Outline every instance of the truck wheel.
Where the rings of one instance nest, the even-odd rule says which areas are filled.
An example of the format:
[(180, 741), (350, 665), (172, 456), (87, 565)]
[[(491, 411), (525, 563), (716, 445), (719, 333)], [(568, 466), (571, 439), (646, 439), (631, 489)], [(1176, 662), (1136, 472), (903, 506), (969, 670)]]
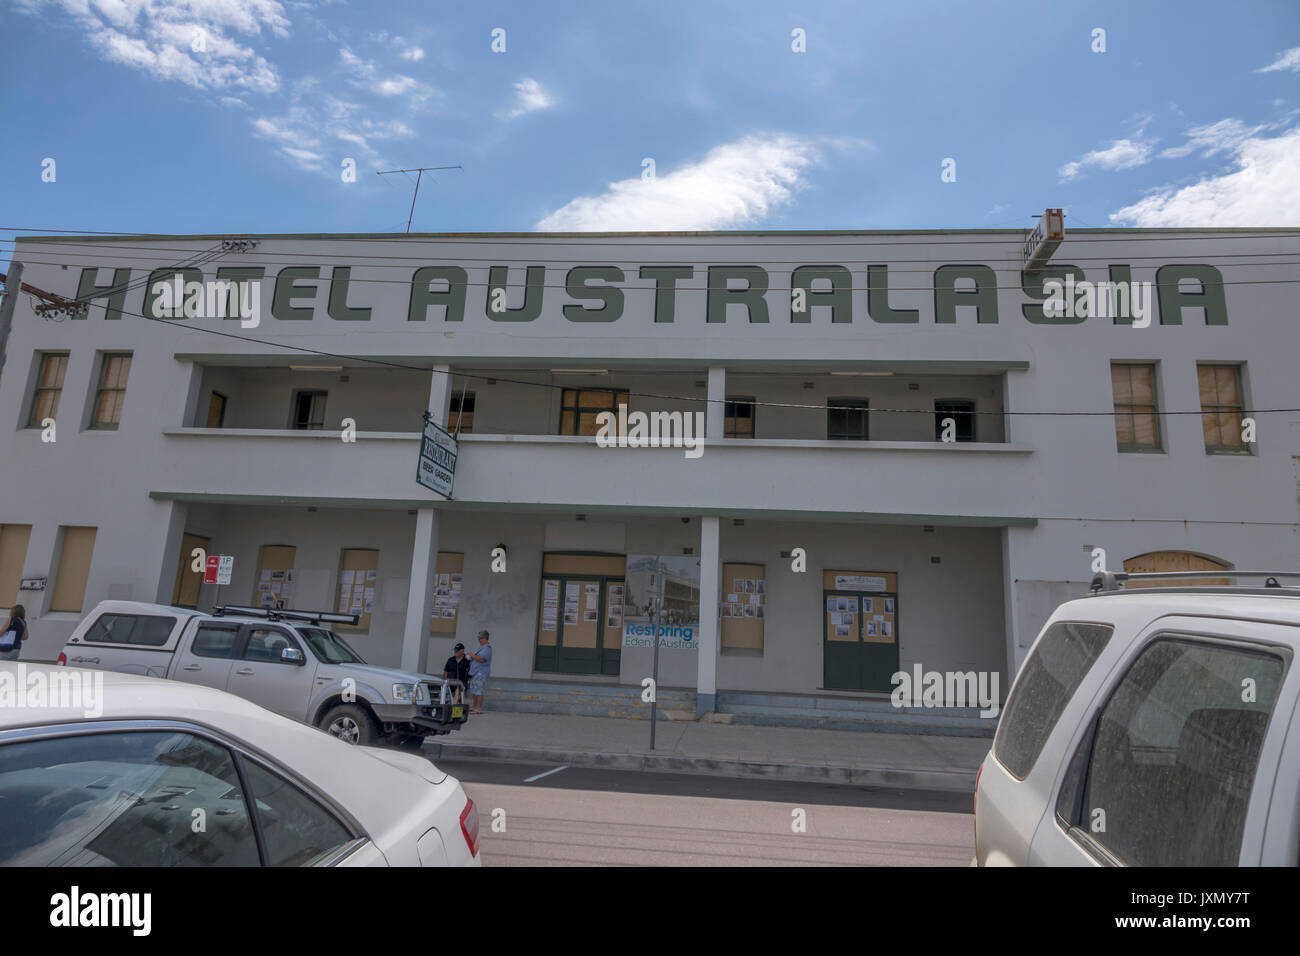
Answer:
[(378, 735), (376, 726), (368, 711), (363, 707), (356, 704), (344, 704), (333, 707), (325, 713), (320, 722), (319, 727), (328, 733), (348, 743), (363, 745), (370, 745), (374, 743)]

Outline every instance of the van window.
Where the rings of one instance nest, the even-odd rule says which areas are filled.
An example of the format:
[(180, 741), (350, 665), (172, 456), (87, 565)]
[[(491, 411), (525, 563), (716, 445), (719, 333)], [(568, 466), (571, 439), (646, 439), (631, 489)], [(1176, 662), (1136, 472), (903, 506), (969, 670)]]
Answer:
[(1061, 714), (1113, 633), (1113, 626), (1073, 622), (1057, 622), (1045, 632), (1024, 664), (1022, 672), (1008, 700), (996, 735), (993, 749), (997, 760), (1020, 780), (1028, 775)]
[(1087, 757), (1083, 793), (1072, 822), (1124, 864), (1142, 866), (1237, 866), (1246, 814), (1262, 745), (1286, 667), (1282, 657), (1262, 650), (1179, 637), (1162, 637), (1151, 643), (1133, 663), (1100, 712)]
[(157, 647), (165, 645), (176, 622), (175, 618), (164, 616), (137, 615), (116, 613), (104, 613), (96, 620), (82, 637), (84, 641), (94, 643), (130, 644)]

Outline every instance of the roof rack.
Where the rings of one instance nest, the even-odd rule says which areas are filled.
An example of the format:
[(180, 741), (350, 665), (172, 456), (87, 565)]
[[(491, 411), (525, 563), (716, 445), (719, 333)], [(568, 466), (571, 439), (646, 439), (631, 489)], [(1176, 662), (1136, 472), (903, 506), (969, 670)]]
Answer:
[[(1203, 580), (1217, 578), (1264, 577), (1264, 589), (1281, 589), (1285, 587), (1279, 583), (1278, 578), (1293, 578), (1300, 579), (1300, 572), (1278, 572), (1207, 569), (1198, 571), (1158, 572), (1112, 572), (1106, 571), (1095, 574), (1091, 580), (1090, 589), (1091, 593), (1122, 591), (1124, 582), (1142, 580), (1168, 581), (1187, 580)], [(1285, 586), (1289, 591), (1297, 586)], [(1259, 589), (1249, 588), (1253, 591)]]
[(324, 623), (334, 623), (358, 625), (360, 614), (296, 610), (242, 606), (224, 605), (213, 608), (212, 614), (218, 617), (232, 615), (261, 618), (271, 621), (289, 620), (294, 621), (303, 621), (317, 624)]

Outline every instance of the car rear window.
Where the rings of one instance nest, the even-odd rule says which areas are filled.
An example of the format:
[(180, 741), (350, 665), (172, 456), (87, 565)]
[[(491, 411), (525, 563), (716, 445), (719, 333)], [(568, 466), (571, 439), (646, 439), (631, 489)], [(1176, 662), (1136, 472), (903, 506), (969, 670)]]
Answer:
[(156, 647), (165, 645), (176, 622), (175, 618), (164, 616), (136, 615), (116, 613), (104, 613), (96, 620), (82, 637), (84, 641), (94, 643), (130, 644)]
[(994, 743), (994, 755), (1016, 778), (1023, 779), (1032, 768), (1062, 712), (1113, 633), (1113, 626), (1099, 624), (1072, 622), (1057, 622), (1046, 631), (1028, 658), (1006, 705)]

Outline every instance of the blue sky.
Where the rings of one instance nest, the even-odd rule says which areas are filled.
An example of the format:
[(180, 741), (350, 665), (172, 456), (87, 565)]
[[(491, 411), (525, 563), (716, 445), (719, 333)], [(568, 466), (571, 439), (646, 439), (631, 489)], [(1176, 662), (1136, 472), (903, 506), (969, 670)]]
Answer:
[[(1070, 226), (1300, 225), (1300, 3), (1274, 2), (883, 2), (784, 4), (762, 2), (302, 2), (283, 0), (0, 0), (0, 66), (8, 122), (0, 165), (1, 226), (138, 232), (383, 232), (405, 230), (412, 187), (402, 176), (376, 177), (377, 169), (461, 163), (465, 167), (424, 179), (413, 231), (1027, 227), (1045, 206), (1065, 206)], [(941, 180), (944, 159), (955, 160), (956, 181)], [(356, 162), (355, 183), (340, 176), (346, 159)], [(44, 160), (54, 159), (54, 182), (41, 181)], [(491, 49), (496, 28), (504, 29), (505, 52)], [(792, 50), (794, 30), (803, 30), (805, 53)], [(1093, 52), (1097, 28), (1104, 30), (1105, 52)]]

